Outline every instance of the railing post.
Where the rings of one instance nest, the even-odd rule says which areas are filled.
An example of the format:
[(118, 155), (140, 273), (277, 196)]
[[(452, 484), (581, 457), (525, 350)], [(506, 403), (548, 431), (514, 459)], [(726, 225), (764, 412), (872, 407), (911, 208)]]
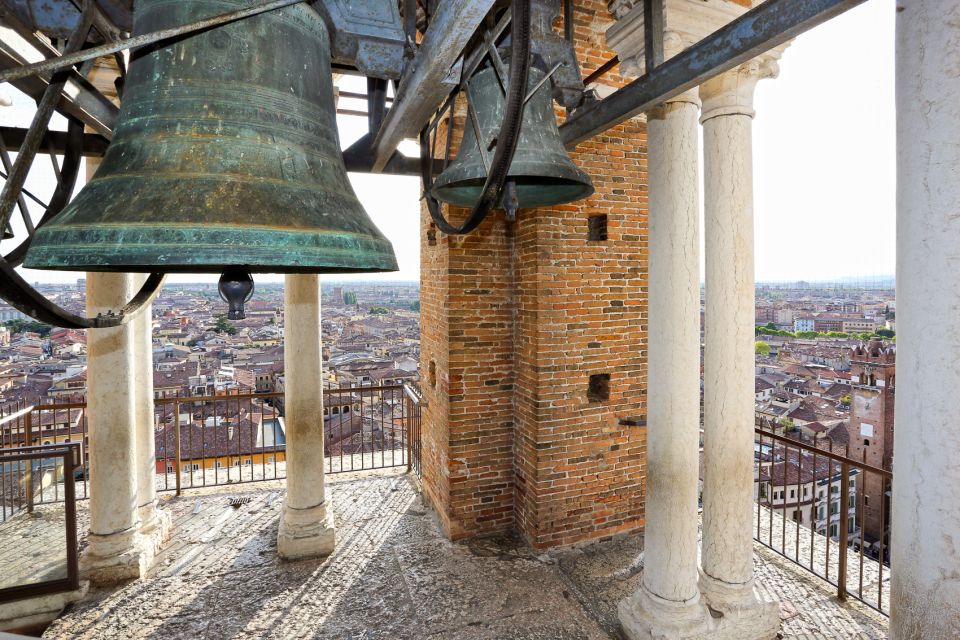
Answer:
[[(32, 513), (34, 508), (34, 499), (33, 476), (32, 470), (33, 464), (33, 460), (31, 459), (26, 461), (25, 479), (27, 506), (28, 513)], [(32, 411), (28, 411), (24, 416), (24, 429), (25, 441), (24, 446), (28, 447), (32, 446)]]
[[(842, 522), (839, 528), (839, 554), (838, 577), (838, 599), (845, 600), (847, 594), (846, 590), (847, 566), (849, 507), (849, 481), (850, 467), (848, 462), (844, 461), (841, 465), (841, 502), (839, 511), (842, 516)], [(829, 507), (828, 509), (828, 528), (829, 526)]]
[(412, 440), (413, 422), (413, 400), (408, 396), (406, 387), (401, 387), (401, 392), (404, 398), (404, 402), (406, 410), (403, 422), (403, 431), (406, 442), (407, 462), (407, 471), (409, 474), (412, 470), (413, 454)]
[(174, 404), (175, 419), (174, 424), (175, 468), (175, 495), (180, 497), (182, 489), (182, 480), (181, 476), (182, 472), (181, 441), (180, 412), (180, 406), (179, 401), (175, 401)]

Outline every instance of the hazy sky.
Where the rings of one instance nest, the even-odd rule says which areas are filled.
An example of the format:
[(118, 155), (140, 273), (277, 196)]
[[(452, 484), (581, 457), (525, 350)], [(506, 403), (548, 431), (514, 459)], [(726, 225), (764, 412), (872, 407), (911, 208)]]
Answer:
[[(756, 90), (754, 132), (754, 178), (756, 225), (756, 275), (759, 280), (812, 279), (893, 274), (895, 261), (895, 178), (893, 56), (894, 0), (872, 0), (798, 38), (782, 56), (780, 78), (762, 81)], [(415, 178), (350, 174), (351, 183), (373, 220), (394, 244), (401, 271), (379, 277), (403, 280), (419, 279), (419, 180)], [(3, 87), (16, 100), (13, 108), (0, 108), (4, 125), (28, 126), (33, 103)], [(344, 148), (365, 132), (365, 118), (338, 116), (341, 139)], [(25, 271), (28, 281), (73, 281), (82, 274)], [(32, 176), (27, 187), (46, 194), (52, 172), (44, 176)], [(362, 91), (362, 79), (347, 78), (342, 88)], [(172, 276), (173, 281), (216, 280), (199, 276)], [(362, 109), (362, 104), (344, 101), (342, 107)], [(281, 277), (258, 276), (258, 280), (275, 280)], [(410, 143), (404, 149), (415, 154)]]

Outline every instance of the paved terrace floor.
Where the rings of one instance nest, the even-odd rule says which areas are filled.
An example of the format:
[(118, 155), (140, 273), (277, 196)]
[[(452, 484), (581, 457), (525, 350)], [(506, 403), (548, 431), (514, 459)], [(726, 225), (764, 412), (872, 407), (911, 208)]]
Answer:
[[(45, 631), (45, 638), (135, 639), (299, 638), (400, 639), (619, 639), (615, 603), (637, 587), (642, 567), (642, 537), (631, 537), (596, 543), (584, 548), (537, 554), (510, 537), (459, 544), (446, 541), (408, 476), (397, 472), (377, 472), (360, 478), (336, 477), (330, 481), (337, 526), (337, 551), (327, 559), (290, 562), (277, 560), (275, 543), (284, 490), (280, 481), (188, 491), (181, 497), (163, 496), (164, 507), (173, 512), (176, 531), (149, 578), (112, 589), (94, 590), (88, 600), (71, 608)], [(886, 620), (859, 604), (837, 602), (825, 584), (758, 546), (757, 563), (759, 589), (765, 596), (780, 599), (783, 638), (881, 638), (886, 636)], [(228, 505), (229, 498), (248, 495), (252, 501), (236, 509)]]

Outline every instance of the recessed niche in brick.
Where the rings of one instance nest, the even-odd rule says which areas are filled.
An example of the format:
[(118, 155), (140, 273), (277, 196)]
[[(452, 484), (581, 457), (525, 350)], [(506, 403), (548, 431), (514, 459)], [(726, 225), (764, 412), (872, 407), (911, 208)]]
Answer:
[(428, 368), (428, 377), (429, 383), (432, 388), (436, 388), (436, 365), (434, 361), (430, 361)]
[(607, 214), (602, 214), (588, 217), (588, 241), (606, 241), (608, 237), (607, 232)]
[(590, 403), (608, 401), (610, 393), (610, 379), (611, 377), (609, 373), (601, 374), (590, 374), (587, 395), (588, 400)]

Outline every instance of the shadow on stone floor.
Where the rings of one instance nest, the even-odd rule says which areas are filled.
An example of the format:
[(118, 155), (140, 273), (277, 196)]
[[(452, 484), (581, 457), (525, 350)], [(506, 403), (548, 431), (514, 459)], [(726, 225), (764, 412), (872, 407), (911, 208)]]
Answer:
[[(328, 559), (284, 562), (276, 558), (276, 536), (283, 495), (279, 487), (202, 495), (168, 501), (178, 528), (148, 579), (97, 592), (52, 625), (44, 637), (113, 639), (150, 638), (350, 638), (472, 639), (515, 638), (599, 639), (608, 637), (580, 606), (551, 558), (536, 556), (515, 539), (503, 539), (457, 544), (446, 541), (407, 476), (397, 475), (331, 483), (337, 531), (337, 549)], [(252, 502), (236, 510), (226, 505), (228, 497), (250, 496)]]
[[(285, 562), (276, 557), (276, 538), (283, 497), (282, 483), (220, 487), (165, 501), (178, 527), (148, 579), (97, 592), (53, 624), (44, 635), (49, 638), (92, 638), (97, 640), (263, 638), (459, 640), (600, 640), (620, 637), (615, 605), (639, 586), (643, 563), (643, 536), (624, 537), (539, 555), (516, 537), (506, 536), (453, 544), (444, 538), (432, 512), (423, 503), (414, 483), (404, 474), (392, 473), (358, 479), (337, 479), (330, 482), (337, 533), (337, 549), (328, 559)], [(757, 558), (758, 582), (765, 595), (785, 602), (783, 636), (815, 638), (881, 638), (885, 629), (884, 620), (874, 620), (854, 607), (831, 601), (829, 588), (760, 554)], [(236, 509), (227, 505), (230, 497), (250, 497), (250, 502)]]

